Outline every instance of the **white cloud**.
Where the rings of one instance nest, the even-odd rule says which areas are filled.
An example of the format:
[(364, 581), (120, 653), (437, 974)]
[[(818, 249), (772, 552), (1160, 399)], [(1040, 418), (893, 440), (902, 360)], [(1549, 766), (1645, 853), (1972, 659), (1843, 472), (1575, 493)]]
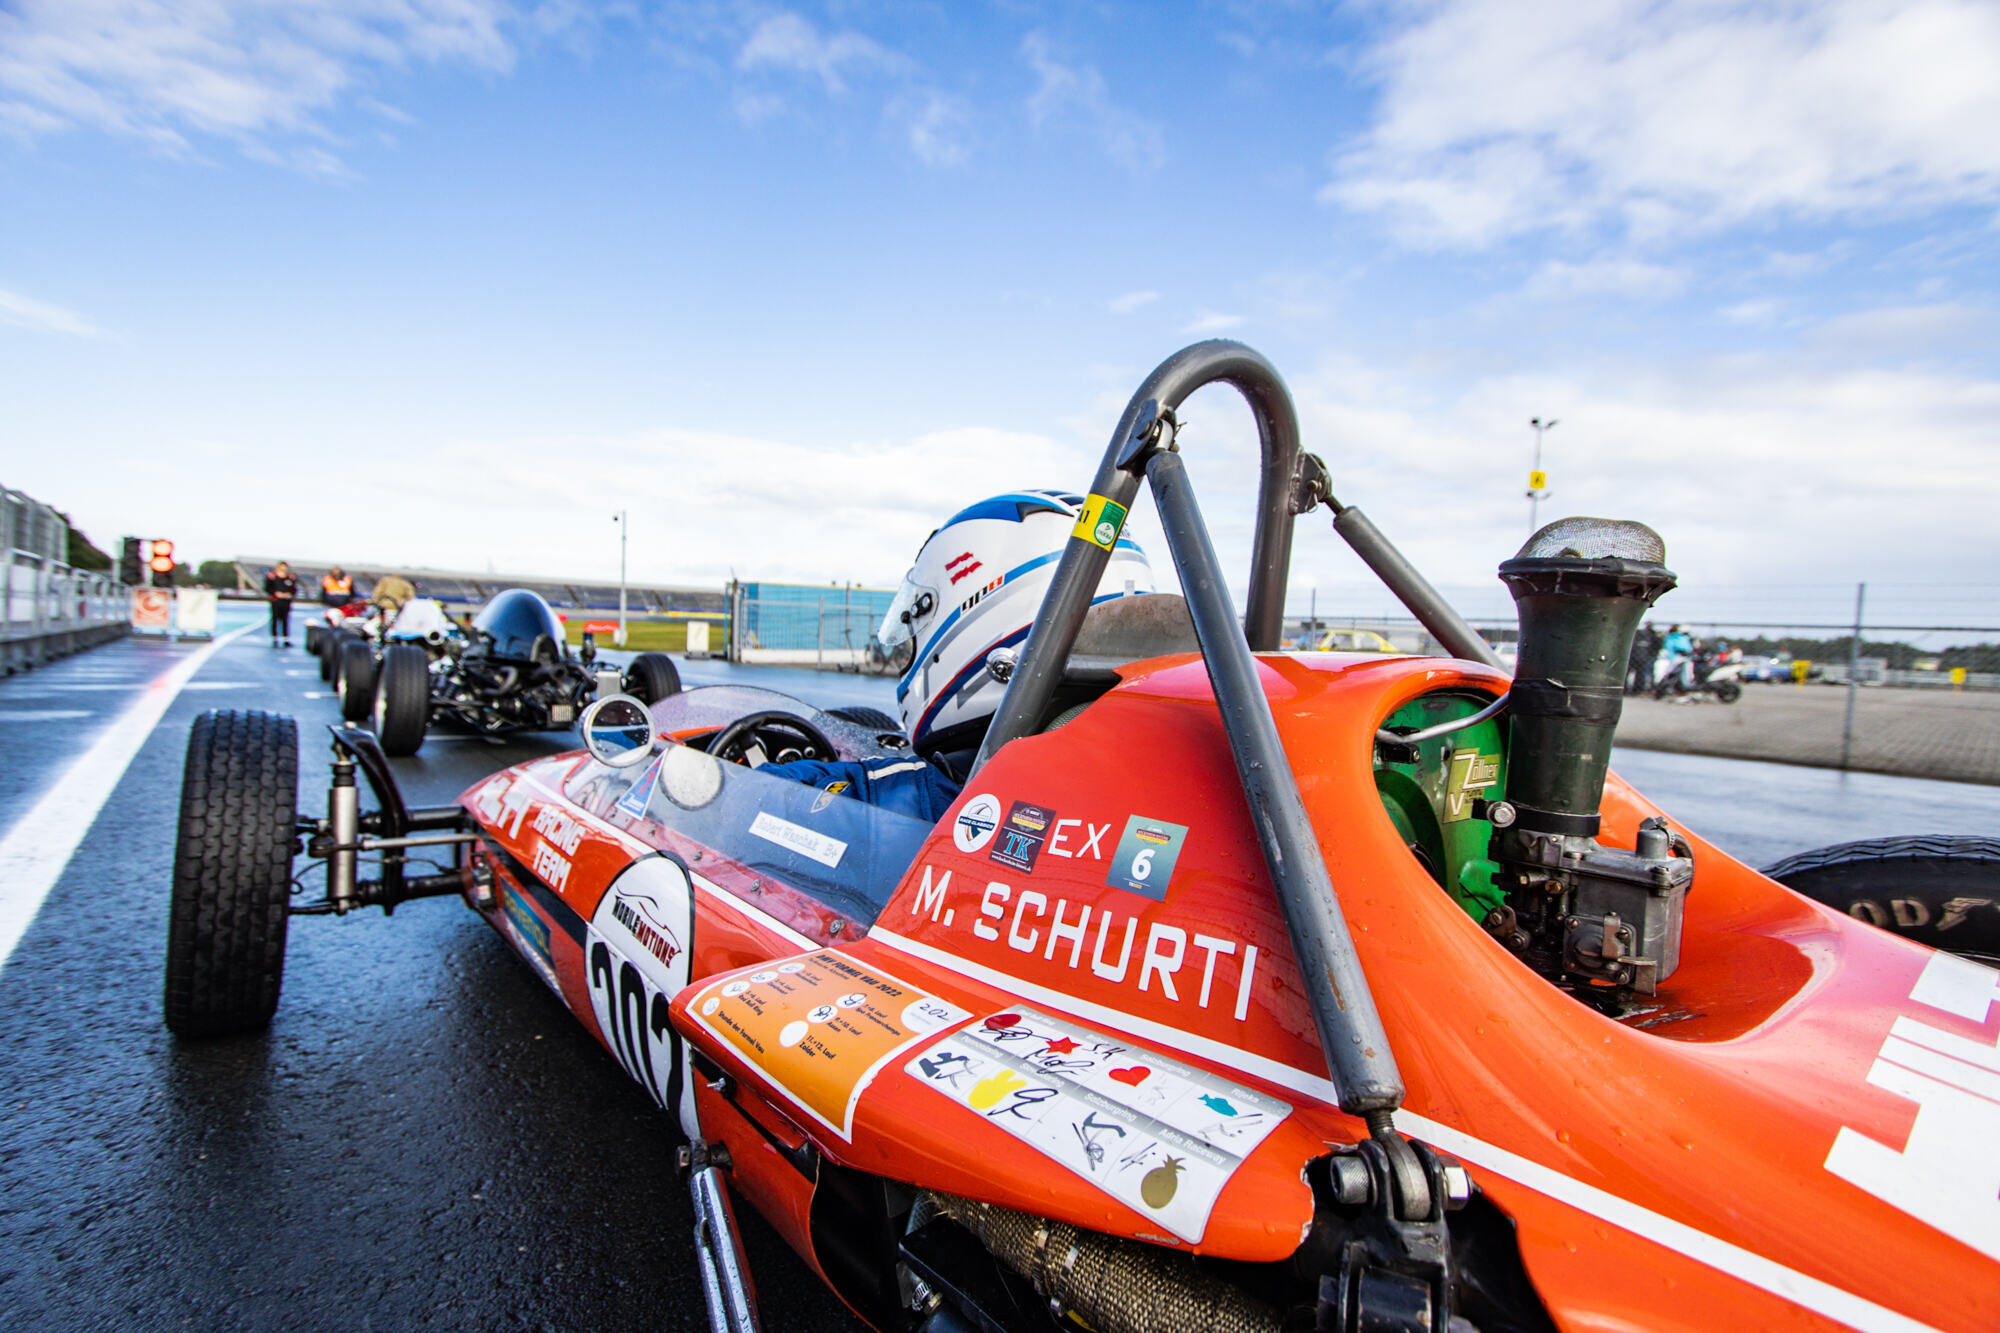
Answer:
[[(1800, 619), (1799, 600), (1815, 587), (1851, 595), (1854, 580), (1961, 581), (2000, 558), (1989, 516), (2000, 504), (2000, 381), (1971, 375), (1878, 369), (1847, 371), (1818, 365), (1811, 357), (1767, 355), (1642, 363), (1608, 359), (1547, 374), (1490, 373), (1453, 376), (1448, 389), (1368, 361), (1334, 358), (1293, 377), (1306, 447), (1326, 457), (1341, 501), (1360, 505), (1469, 614), (1512, 614), (1492, 571), (1527, 535), (1525, 481), (1534, 448), (1529, 416), (1554, 413), (1563, 425), (1546, 437), (1544, 461), (1553, 489), (1541, 518), (1578, 514), (1642, 520), (1661, 532), (1681, 584), (1673, 614)], [(1310, 522), (1301, 526), (1296, 569), (1360, 589), (1368, 576), (1337, 541)]]
[(902, 59), (862, 34), (849, 31), (822, 34), (810, 21), (795, 13), (784, 12), (765, 19), (754, 29), (737, 56), (736, 65), (741, 70), (772, 68), (815, 76), (828, 94), (841, 94), (847, 90), (842, 68), (862, 70), (900, 67)]
[(88, 338), (100, 337), (102, 332), (82, 316), (61, 306), (36, 300), (6, 289), (0, 289), (0, 322), (39, 332), (50, 332)]
[(20, 137), (35, 137), (78, 126), (139, 138), (167, 152), (188, 153), (202, 137), (221, 137), (312, 171), (338, 170), (328, 150), (316, 142), (299, 150), (290, 139), (325, 140), (321, 117), (351, 92), (369, 67), (398, 67), (415, 60), (501, 70), (511, 67), (514, 51), (502, 30), (511, 13), (503, 0), (272, 0), (188, 4), (165, 0), (22, 0), (0, 14), (0, 121)]
[(1597, 296), (1612, 296), (1654, 301), (1678, 294), (1686, 286), (1687, 274), (1682, 270), (1629, 259), (1606, 258), (1574, 263), (1557, 260), (1546, 262), (1529, 280), (1523, 292), (1533, 300), (1558, 300)]
[(1108, 302), (1108, 309), (1113, 313), (1123, 315), (1132, 313), (1160, 299), (1160, 293), (1152, 290), (1137, 290), (1120, 295)]
[(970, 107), (961, 99), (934, 91), (926, 91), (898, 99), (890, 104), (887, 113), (892, 123), (900, 125), (910, 149), (925, 165), (937, 167), (961, 166), (967, 155), (967, 139), (971, 117)]
[(1053, 126), (1074, 127), (1090, 137), (1109, 158), (1129, 170), (1142, 175), (1157, 170), (1165, 161), (1164, 137), (1158, 125), (1113, 101), (1102, 74), (1093, 66), (1067, 64), (1055, 59), (1047, 37), (1036, 31), (1022, 40), (1021, 53), (1038, 78), (1037, 87), (1026, 102), (1030, 118), (1038, 129)]
[(1189, 335), (1204, 335), (1220, 333), (1236, 328), (1244, 322), (1244, 316), (1204, 310), (1181, 328), (1181, 333)]
[(1392, 7), (1409, 20), (1369, 54), (1364, 66), (1382, 90), (1376, 123), (1338, 153), (1323, 200), (1383, 217), (1406, 243), (1478, 249), (1512, 235), (1544, 229), (1606, 228), (1646, 239), (1770, 218), (1889, 215), (2000, 198), (2000, 103), (2000, 9), (1979, 0), (1840, 0), (1746, 4), (1706, 0), (1609, 0), (1584, 6), (1556, 0), (1498, 6), (1476, 0)]

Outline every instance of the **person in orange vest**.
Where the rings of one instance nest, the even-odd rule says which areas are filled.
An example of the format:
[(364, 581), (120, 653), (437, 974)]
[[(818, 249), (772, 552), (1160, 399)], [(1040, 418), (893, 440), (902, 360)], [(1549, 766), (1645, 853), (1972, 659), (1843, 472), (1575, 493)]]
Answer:
[(352, 598), (353, 580), (340, 566), (335, 565), (320, 579), (323, 601), (326, 605), (335, 606), (346, 604)]

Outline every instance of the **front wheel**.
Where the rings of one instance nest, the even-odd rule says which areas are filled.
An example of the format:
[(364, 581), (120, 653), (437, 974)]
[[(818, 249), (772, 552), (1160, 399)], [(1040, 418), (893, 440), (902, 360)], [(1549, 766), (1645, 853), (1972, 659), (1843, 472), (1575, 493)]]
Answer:
[(1719, 683), (1716, 687), (1716, 695), (1723, 704), (1732, 704), (1738, 701), (1742, 694), (1742, 688), (1740, 683), (1734, 680), (1730, 680)]
[(1764, 869), (1766, 875), (1807, 896), (1854, 917), (1932, 947), (1989, 962), (2000, 962), (2000, 839), (1974, 836), (1929, 835), (1871, 839), (1839, 844), (1795, 855)]
[(384, 752), (394, 757), (415, 754), (421, 746), (427, 725), (429, 706), (429, 658), (422, 646), (398, 642), (384, 648), (373, 700), (374, 729)]
[(183, 1039), (222, 1036), (255, 1030), (267, 1024), (277, 1005), (283, 973), (297, 794), (297, 733), (292, 718), (258, 711), (210, 711), (199, 716), (191, 729), (185, 764), (169, 915), (164, 1008), (167, 1027)]
[(646, 704), (650, 705), (680, 692), (681, 684), (677, 669), (668, 654), (657, 652), (645, 652), (636, 655), (625, 671), (622, 683), (626, 692)]
[(377, 682), (377, 665), (372, 648), (364, 639), (350, 638), (340, 646), (340, 657), (335, 669), (335, 688), (343, 720), (358, 722), (368, 718), (373, 708)]

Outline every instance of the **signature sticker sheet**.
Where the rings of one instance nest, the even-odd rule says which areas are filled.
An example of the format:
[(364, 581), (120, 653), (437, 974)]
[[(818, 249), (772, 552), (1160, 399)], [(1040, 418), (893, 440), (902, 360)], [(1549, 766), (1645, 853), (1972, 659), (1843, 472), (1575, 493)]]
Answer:
[(986, 1018), (939, 1042), (903, 1066), (906, 1072), (1190, 1242), (1200, 1242), (1216, 1198), (1240, 1164), (1291, 1111), (1290, 1105), (1222, 1078), (1021, 1006)]
[(894, 1056), (916, 1042), (970, 1016), (966, 1011), (867, 967), (837, 950), (823, 950), (709, 985), (690, 1007), (699, 1024), (735, 1049), (803, 1109), (844, 1138), (851, 1138), (853, 1110), (861, 1093)]

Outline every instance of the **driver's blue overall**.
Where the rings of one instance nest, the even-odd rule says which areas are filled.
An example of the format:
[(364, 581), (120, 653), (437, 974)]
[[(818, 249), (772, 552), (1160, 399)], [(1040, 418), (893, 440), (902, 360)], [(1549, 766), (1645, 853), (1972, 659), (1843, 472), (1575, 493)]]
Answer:
[(962, 787), (934, 764), (916, 758), (887, 756), (863, 761), (824, 762), (807, 760), (765, 765), (757, 770), (760, 774), (798, 782), (866, 802), (878, 808), (933, 824), (940, 819), (957, 797)]

